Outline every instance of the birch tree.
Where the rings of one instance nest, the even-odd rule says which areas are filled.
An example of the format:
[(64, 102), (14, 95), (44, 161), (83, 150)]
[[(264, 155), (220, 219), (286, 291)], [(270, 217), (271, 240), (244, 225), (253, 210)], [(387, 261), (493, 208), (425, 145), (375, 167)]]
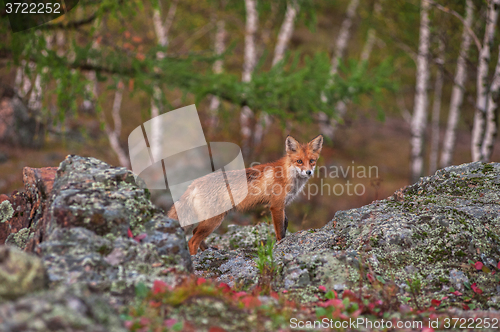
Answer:
[[(216, 24), (216, 30), (214, 44), (215, 53), (220, 56), (225, 50), (225, 39), (227, 34), (225, 26), (225, 22), (223, 19), (219, 19)], [(218, 110), (220, 106), (220, 98), (216, 96), (211, 96), (209, 108), (209, 114), (210, 118), (209, 123), (209, 130), (213, 129), (216, 125), (218, 120)], [(222, 59), (219, 59), (214, 62), (212, 69), (215, 74), (218, 74), (222, 73), (223, 67), (223, 63)]]
[[(334, 54), (331, 61), (330, 73), (332, 78), (337, 75), (340, 62), (342, 59), (350, 37), (352, 22), (359, 4), (359, 0), (350, 0), (346, 12), (346, 16), (342, 23), (339, 33), (336, 40)], [(330, 120), (327, 114), (320, 112), (318, 115), (320, 130), (322, 134), (332, 139), (334, 135), (335, 127), (334, 120)], [(336, 108), (339, 114), (346, 112), (346, 106), (344, 102), (340, 101), (336, 104)]]
[[(161, 1), (159, 0), (158, 7), (153, 9), (153, 24), (158, 46), (167, 47), (169, 42), (168, 35), (171, 26), (176, 12), (177, 6), (179, 0), (173, 0), (170, 6), (164, 22), (163, 21), (161, 13)], [(153, 95), (151, 99), (151, 118), (154, 118), (160, 115), (163, 107), (162, 102), (162, 92), (158, 85), (153, 85)], [(161, 140), (161, 129), (158, 121), (153, 121), (151, 129), (151, 147), (153, 150), (160, 147), (159, 141)], [(166, 54), (160, 50), (156, 55), (159, 60), (164, 59)], [(157, 151), (152, 151), (153, 155), (157, 155)]]
[[(482, 158), (484, 162), (488, 162), (490, 158), (493, 151), (494, 143), (497, 135), (498, 119), (498, 106), (500, 87), (500, 52), (499, 55), (495, 69), (493, 81), (491, 85), (489, 90), (488, 97), (486, 120), (486, 128), (484, 140), (482, 146)], [(500, 51), (500, 45), (498, 50)]]
[(483, 141), (485, 136), (486, 122), (486, 117), (488, 109), (488, 97), (489, 93), (488, 70), (491, 54), (491, 48), (493, 44), (498, 16), (498, 12), (500, 8), (500, 0), (490, 0), (489, 3), (484, 38), (482, 48), (480, 52), (477, 74), (477, 89), (476, 108), (474, 116), (474, 120), (472, 133), (471, 152), (473, 161), (486, 160), (482, 149)]
[[(272, 62), (272, 66), (274, 66), (278, 63), (283, 60), (286, 48), (292, 36), (294, 30), (295, 20), (300, 9), (300, 7), (296, 0), (290, 0), (287, 4), (284, 20), (281, 26), (278, 34)], [(269, 127), (271, 120), (270, 116), (265, 112), (261, 112), (255, 128), (254, 139), (254, 145), (258, 145), (262, 140), (262, 138), (265, 133), (265, 129)]]
[[(96, 73), (94, 70), (91, 70), (87, 72), (86, 71), (85, 75), (87, 82), (85, 89), (86, 95), (83, 101), (82, 106), (85, 111), (89, 111), (95, 109), (95, 104), (97, 101), (97, 97), (99, 93), (98, 89), (98, 85)], [(98, 38), (94, 38), (92, 42), (91, 48), (95, 50), (95, 49), (99, 49), (99, 43), (100, 43)], [(98, 31), (101, 23), (100, 19), (94, 21), (93, 28), (94, 31)], [(91, 65), (93, 61), (89, 61)]]
[[(113, 129), (111, 127), (108, 123), (102, 110), (99, 113), (101, 122), (104, 124), (104, 130), (109, 140), (110, 146), (118, 158), (120, 165), (124, 167), (130, 168), (130, 162), (127, 153), (120, 143), (121, 125), (121, 119), (120, 112), (123, 96), (123, 83), (120, 79), (117, 84), (117, 88), (115, 92), (112, 109)], [(86, 76), (89, 80), (89, 82), (86, 87), (87, 91), (90, 95), (91, 98), (84, 100), (88, 102), (87, 107), (96, 107), (99, 93), (97, 87), (98, 85), (96, 72), (92, 70), (88, 72)], [(96, 36), (92, 44), (92, 48), (99, 49), (99, 37)], [(95, 26), (97, 32), (100, 26), (100, 21), (96, 21)]]
[(120, 165), (125, 167), (130, 168), (130, 162), (127, 154), (120, 144), (120, 136), (121, 132), (122, 124), (120, 113), (122, 103), (124, 86), (123, 81), (120, 80), (117, 85), (117, 89), (115, 93), (112, 109), (113, 129), (109, 125), (104, 118), (104, 128), (109, 140), (111, 147), (116, 154), (119, 160)]
[(441, 105), (442, 95), (442, 91), (444, 79), (444, 62), (445, 44), (439, 37), (438, 42), (438, 55), (436, 61), (438, 67), (436, 73), (435, 83), (434, 88), (434, 94), (432, 112), (431, 137), (431, 141), (429, 165), (429, 174), (434, 174), (437, 169), (438, 158), (439, 152), (439, 146), (440, 130), (439, 125)]
[(474, 9), (472, 0), (466, 0), (466, 10), (459, 55), (457, 60), (456, 69), (452, 91), (446, 131), (444, 136), (440, 164), (441, 167), (445, 167), (451, 165), (456, 139), (456, 130), (463, 102), (465, 87), (465, 83), (467, 79), (467, 63), (466, 61), (472, 38), (469, 32), (472, 24)]
[[(245, 36), (244, 59), (242, 77), (242, 82), (250, 82), (251, 80), (252, 74), (256, 64), (256, 56), (255, 35), (257, 30), (258, 18), (257, 8), (257, 0), (245, 0), (246, 15), (245, 32)], [(253, 117), (253, 111), (246, 105), (241, 108), (240, 121), (242, 140), (242, 150), (244, 157), (249, 155), (251, 131), (251, 120)]]
[(423, 159), (424, 137), (427, 119), (428, 96), (429, 66), (428, 60), (430, 39), (429, 18), (429, 3), (425, 0), (421, 0), (420, 16), (419, 43), (417, 59), (416, 82), (416, 90), (414, 102), (414, 107), (411, 124), (411, 138), (410, 142), (411, 148), (411, 178), (413, 182), (417, 181), (423, 173)]

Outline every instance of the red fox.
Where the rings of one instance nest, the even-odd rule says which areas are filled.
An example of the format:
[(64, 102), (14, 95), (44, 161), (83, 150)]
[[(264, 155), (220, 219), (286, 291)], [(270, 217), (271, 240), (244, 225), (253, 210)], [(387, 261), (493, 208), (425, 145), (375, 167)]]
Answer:
[[(248, 195), (235, 207), (239, 211), (243, 211), (260, 204), (270, 205), (270, 209), (274, 226), (277, 242), (285, 237), (288, 221), (285, 214), (285, 206), (291, 203), (295, 197), (299, 194), (310, 177), (313, 173), (323, 145), (323, 136), (319, 135), (308, 143), (301, 144), (291, 136), (287, 136), (285, 143), (286, 155), (277, 161), (245, 169), (248, 186)], [(214, 210), (218, 207), (201, 206), (194, 204), (197, 195), (206, 196), (219, 196), (227, 195), (227, 188), (213, 187), (210, 174), (193, 181), (178, 202), (178, 207), (194, 210), (193, 213), (200, 215), (207, 211), (196, 211), (199, 210)], [(203, 251), (208, 248), (204, 241), (213, 231), (219, 227), (228, 211), (214, 217), (201, 221), (193, 231), (193, 235), (188, 244), (191, 255), (195, 255), (200, 247)], [(178, 219), (177, 211), (173, 205), (168, 213), (168, 217)]]

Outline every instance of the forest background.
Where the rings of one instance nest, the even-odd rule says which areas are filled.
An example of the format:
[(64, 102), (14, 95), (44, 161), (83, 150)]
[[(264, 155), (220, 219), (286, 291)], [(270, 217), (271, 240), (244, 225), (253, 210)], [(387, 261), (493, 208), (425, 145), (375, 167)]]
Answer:
[[(291, 231), (321, 226), (330, 221), (336, 211), (360, 206), (391, 195), (394, 191), (448, 165), (474, 161), (494, 161), (499, 159), (497, 132), (500, 77), (498, 18), (500, 0), (321, 0), (259, 1), (255, 0), (161, 1), (80, 0), (75, 9), (48, 24), (20, 32), (12, 33), (5, 6), (0, 12), (0, 194), (22, 189), (22, 167), (57, 166), (67, 153), (95, 157), (112, 164), (130, 168), (127, 143), (128, 133), (150, 118), (177, 108), (195, 103), (208, 141), (233, 142), (241, 146), (247, 164), (272, 161), (284, 155), (284, 138), (289, 134), (301, 141), (307, 141), (321, 133), (326, 137), (319, 165), (324, 169), (313, 178), (303, 195), (287, 209)], [(262, 219), (267, 212), (261, 208), (246, 215), (232, 215), (229, 221), (248, 225)], [(154, 199), (161, 207), (168, 208), (171, 202), (167, 193), (155, 192)]]

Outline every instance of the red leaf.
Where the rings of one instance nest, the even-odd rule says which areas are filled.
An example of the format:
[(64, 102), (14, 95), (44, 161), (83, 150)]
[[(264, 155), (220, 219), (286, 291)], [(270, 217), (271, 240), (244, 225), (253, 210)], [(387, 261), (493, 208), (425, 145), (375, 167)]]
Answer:
[(367, 277), (370, 282), (373, 283), (375, 279), (374, 278), (370, 273), (367, 273)]
[(476, 293), (480, 295), (481, 294), (483, 293), (483, 290), (476, 286), (478, 285), (475, 283), (474, 282), (471, 286), (472, 290)]
[(208, 332), (227, 332), (226, 330), (220, 327), (211, 327)]
[(197, 279), (197, 284), (198, 286), (206, 282), (206, 279), (201, 277)]
[(497, 268), (500, 269), (500, 260), (497, 265)]
[(318, 303), (319, 306), (324, 307), (328, 307), (330, 306), (338, 308), (337, 307), (343, 308), (344, 306), (342, 302), (342, 300), (338, 299), (331, 299), (326, 301)]
[(139, 236), (134, 237), (134, 240), (138, 242), (139, 242), (148, 236), (147, 235), (146, 233), (142, 233), (138, 235)]
[(230, 286), (228, 284), (224, 283), (220, 283), (219, 286), (219, 288), (221, 288), (224, 294), (225, 293), (230, 292), (231, 290)]
[(241, 301), (247, 309), (251, 307), (260, 305), (260, 301), (257, 297), (251, 296), (245, 296)]
[(161, 306), (161, 302), (154, 301), (150, 301), (149, 304), (149, 306), (153, 308), (157, 308), (157, 307)]
[(288, 290), (283, 290), (282, 293), (288, 293)]
[(458, 291), (454, 291), (456, 292), (454, 292), (450, 293), (456, 296), (459, 296), (464, 295)]
[(177, 324), (177, 320), (172, 318), (168, 319), (167, 318), (164, 322), (164, 325), (168, 327), (166, 328), (171, 328), (176, 322)]
[(141, 317), (140, 322), (140, 323), (142, 326), (146, 326), (150, 324), (150, 320), (146, 317)]
[(465, 304), (462, 305), (464, 310), (470, 310), (469, 306)]
[(481, 270), (483, 266), (483, 263), (478, 261), (475, 263), (475, 267), (477, 270)]
[(167, 288), (167, 284), (164, 281), (160, 280), (155, 280), (153, 286), (153, 294), (163, 293), (165, 292)]
[(318, 287), (319, 291), (326, 292), (326, 287), (322, 285)]
[(130, 227), (129, 229), (128, 227), (127, 234), (129, 238), (133, 238), (133, 234), (131, 230), (130, 231)]
[(432, 299), (431, 301), (431, 305), (437, 307), (435, 306), (439, 306), (441, 303), (441, 301), (436, 299)]
[(247, 295), (247, 293), (243, 291), (239, 292), (238, 292), (234, 294), (235, 299), (236, 298), (239, 298), (243, 296)]

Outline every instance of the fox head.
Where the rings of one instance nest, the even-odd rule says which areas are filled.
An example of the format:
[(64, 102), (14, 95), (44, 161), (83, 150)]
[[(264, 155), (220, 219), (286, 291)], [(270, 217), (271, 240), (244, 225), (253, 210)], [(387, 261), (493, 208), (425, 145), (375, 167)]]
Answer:
[(304, 177), (309, 177), (313, 174), (317, 160), (321, 151), (323, 143), (323, 135), (319, 135), (308, 143), (304, 144), (300, 144), (297, 140), (290, 136), (287, 136), (285, 143), (286, 151), (290, 166), (292, 168), (296, 171), (299, 176)]

